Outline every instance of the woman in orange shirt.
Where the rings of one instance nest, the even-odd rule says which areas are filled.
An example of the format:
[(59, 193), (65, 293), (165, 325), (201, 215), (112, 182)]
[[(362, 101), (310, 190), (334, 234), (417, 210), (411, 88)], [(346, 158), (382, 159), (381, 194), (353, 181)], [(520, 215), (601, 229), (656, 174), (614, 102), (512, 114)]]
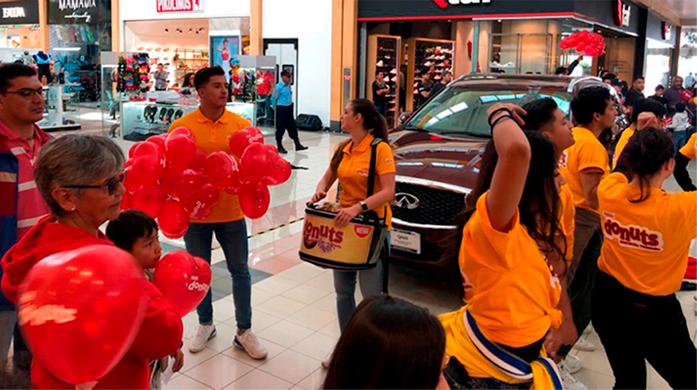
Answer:
[(559, 244), (558, 237), (563, 236), (558, 219), (560, 203), (555, 181), (556, 159), (555, 146), (538, 132), (523, 132), (521, 115), (527, 114), (520, 107), (509, 104), (496, 104), (490, 108), (490, 123), (492, 127), (492, 139), (484, 154), (479, 182), (471, 195), (476, 206), (464, 229), (459, 261), (462, 273), (472, 285), (472, 294), (466, 306), (458, 311), (441, 316), (447, 339), (446, 352), (450, 359), (445, 376), (452, 388), (495, 388), (528, 386), (561, 388), (561, 382), (555, 363), (544, 356), (548, 354), (556, 358), (560, 347), (575, 342), (576, 334), (572, 319), (563, 320), (562, 312), (570, 313), (569, 303), (562, 291), (562, 286), (550, 264), (563, 262), (565, 251)]
[[(374, 209), (380, 218), (385, 218), (387, 226), (391, 226), (391, 211), (390, 202), (394, 199), (395, 189), (395, 163), (391, 147), (387, 143), (387, 125), (384, 117), (378, 113), (373, 103), (365, 99), (355, 99), (345, 106), (341, 122), (342, 129), (350, 134), (350, 139), (339, 144), (329, 167), (317, 186), (316, 192), (309, 202), (315, 203), (325, 198), (328, 190), (338, 178), (340, 186), (339, 196), (340, 210), (336, 217), (337, 225), (344, 226), (361, 213)], [(337, 296), (337, 306), (340, 329), (343, 331), (356, 308), (354, 295), (357, 276), (359, 277), (362, 294), (364, 298), (381, 293), (383, 285), (383, 269), (381, 261), (374, 268), (362, 271), (354, 271), (334, 270), (334, 283)], [(375, 189), (373, 195), (367, 197), (369, 169), (372, 150), (372, 144), (375, 139), (383, 140), (376, 146)], [(387, 243), (383, 257), (387, 254)]]
[(687, 267), (689, 246), (697, 234), (697, 192), (667, 193), (660, 188), (672, 174), (675, 165), (671, 135), (662, 129), (648, 128), (634, 134), (624, 150), (622, 158), (629, 174), (613, 173), (602, 180), (598, 189), (599, 202), (604, 238), (592, 299), (592, 322), (603, 344), (615, 377), (615, 388), (646, 388), (646, 360), (650, 363), (672, 388), (697, 388), (697, 351), (688, 331), (685, 318), (675, 294), (680, 288)]

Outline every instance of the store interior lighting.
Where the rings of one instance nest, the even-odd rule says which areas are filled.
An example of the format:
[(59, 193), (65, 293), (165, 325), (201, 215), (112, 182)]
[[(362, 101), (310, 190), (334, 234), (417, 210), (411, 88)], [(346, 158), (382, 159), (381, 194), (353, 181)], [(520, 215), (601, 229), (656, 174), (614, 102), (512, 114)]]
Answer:
[(76, 52), (81, 50), (81, 48), (77, 47), (57, 47), (53, 49), (54, 51), (65, 52)]

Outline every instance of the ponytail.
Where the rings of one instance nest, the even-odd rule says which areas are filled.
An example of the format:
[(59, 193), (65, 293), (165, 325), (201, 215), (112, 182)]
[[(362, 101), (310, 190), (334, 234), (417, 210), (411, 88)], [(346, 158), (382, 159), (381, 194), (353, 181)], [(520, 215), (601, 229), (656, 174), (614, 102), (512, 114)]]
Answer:
[[(373, 102), (367, 99), (355, 99), (350, 102), (350, 104), (354, 114), (360, 114), (363, 119), (363, 125), (373, 137), (381, 139), (386, 142), (388, 141), (388, 134), (387, 121), (377, 110)], [(336, 173), (343, 157), (343, 150), (350, 141), (350, 139), (339, 144), (331, 160), (330, 167), (332, 172)]]
[(673, 158), (674, 145), (671, 137), (664, 129), (648, 128), (636, 132), (630, 139), (622, 154), (622, 161), (627, 167), (630, 180), (636, 177), (638, 180), (640, 188), (640, 194), (639, 198), (630, 200), (633, 203), (639, 203), (645, 201), (650, 196), (649, 185), (649, 181), (651, 177), (660, 171), (663, 166)]

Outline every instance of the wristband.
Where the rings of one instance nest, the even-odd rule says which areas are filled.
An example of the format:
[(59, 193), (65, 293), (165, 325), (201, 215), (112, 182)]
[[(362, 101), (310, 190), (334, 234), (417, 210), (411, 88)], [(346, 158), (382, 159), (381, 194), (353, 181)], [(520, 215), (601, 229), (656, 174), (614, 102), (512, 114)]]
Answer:
[(515, 121), (515, 119), (510, 115), (503, 115), (501, 116), (495, 120), (493, 124), (491, 124), (491, 128), (492, 130), (501, 122), (508, 119)]
[(508, 115), (512, 117), (513, 115), (513, 113), (507, 108), (503, 107), (501, 108), (500, 108), (491, 113), (488, 117), (488, 123), (490, 126), (491, 128), (492, 124), (492, 118), (499, 113), (503, 111), (505, 111)]

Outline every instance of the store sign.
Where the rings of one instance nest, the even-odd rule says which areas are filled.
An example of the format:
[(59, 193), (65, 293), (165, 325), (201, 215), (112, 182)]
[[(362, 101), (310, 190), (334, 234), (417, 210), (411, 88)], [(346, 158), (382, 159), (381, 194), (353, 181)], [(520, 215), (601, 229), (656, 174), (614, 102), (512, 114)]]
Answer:
[(186, 12), (203, 12), (203, 0), (156, 0), (158, 14), (159, 13)]
[(627, 3), (622, 0), (615, 0), (615, 4), (613, 8), (613, 14), (616, 25), (623, 27), (630, 27), (631, 11), (631, 5)]
[(661, 35), (663, 40), (668, 40), (671, 38), (672, 26), (667, 22), (663, 21), (662, 23), (661, 21)]
[(36, 8), (36, 4), (28, 4), (22, 1), (17, 1), (13, 2), (8, 2), (0, 3), (1, 13), (1, 20), (0, 24), (36, 24), (39, 22), (38, 17), (38, 9)]
[(94, 24), (108, 19), (111, 15), (111, 0), (49, 0), (49, 24)]
[(446, 9), (450, 6), (463, 5), (490, 4), (492, 0), (432, 0), (436, 5), (442, 9)]

